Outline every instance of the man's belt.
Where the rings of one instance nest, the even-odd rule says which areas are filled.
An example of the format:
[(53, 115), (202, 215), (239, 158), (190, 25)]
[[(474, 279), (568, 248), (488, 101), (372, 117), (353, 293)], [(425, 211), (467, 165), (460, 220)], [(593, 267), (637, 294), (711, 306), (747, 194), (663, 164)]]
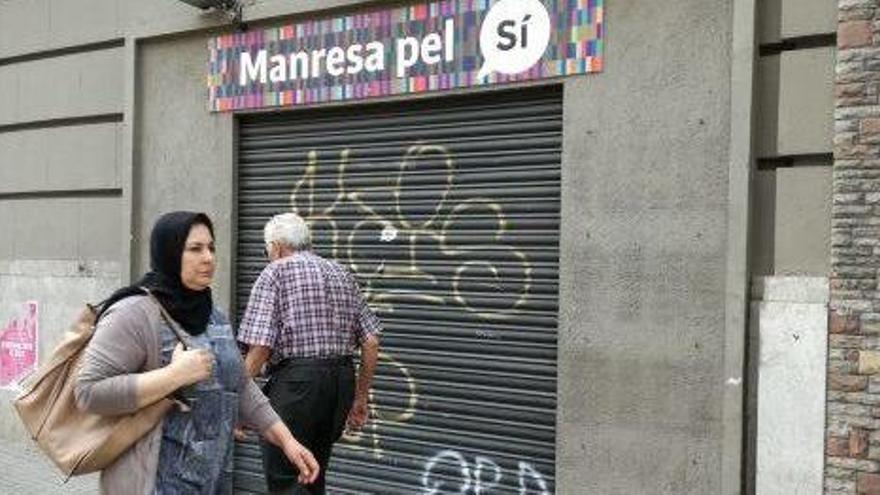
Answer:
[(269, 374), (274, 373), (286, 367), (291, 366), (318, 367), (324, 366), (329, 367), (351, 365), (353, 362), (353, 357), (350, 355), (340, 355), (342, 356), (322, 357), (291, 357), (285, 358), (274, 364), (270, 365), (269, 370)]

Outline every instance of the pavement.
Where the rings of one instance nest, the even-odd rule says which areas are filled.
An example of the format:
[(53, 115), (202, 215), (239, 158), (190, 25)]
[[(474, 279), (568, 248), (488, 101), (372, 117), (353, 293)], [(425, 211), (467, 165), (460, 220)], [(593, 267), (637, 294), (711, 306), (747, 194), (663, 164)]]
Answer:
[(51, 462), (46, 458), (32, 445), (12, 443), (8, 445), (0, 445), (0, 494), (21, 495), (35, 494), (44, 495), (82, 495), (98, 493), (98, 474), (93, 474), (73, 477), (65, 483), (64, 478)]

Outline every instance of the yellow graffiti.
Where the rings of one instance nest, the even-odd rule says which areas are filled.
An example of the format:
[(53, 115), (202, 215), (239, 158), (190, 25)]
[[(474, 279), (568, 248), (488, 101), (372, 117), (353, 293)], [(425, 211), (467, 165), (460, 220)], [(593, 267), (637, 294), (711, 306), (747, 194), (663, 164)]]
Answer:
[[(371, 420), (365, 425), (364, 430), (354, 431), (346, 431), (343, 437), (344, 442), (340, 444), (355, 450), (369, 450), (376, 459), (381, 459), (384, 455), (381, 443), (381, 434), (378, 428), (383, 424), (402, 424), (407, 422), (415, 416), (418, 399), (417, 385), (408, 369), (401, 363), (385, 352), (380, 352), (378, 358), (379, 364), (385, 363), (398, 371), (403, 378), (407, 391), (407, 404), (403, 411), (391, 412), (385, 411), (377, 401), (375, 388), (369, 392), (369, 413)], [(364, 448), (363, 443), (370, 446)]]
[(421, 156), (436, 153), (442, 155), (447, 171), (445, 186), (441, 195), (441, 200), (437, 203), (433, 215), (420, 226), (420, 229), (427, 229), (439, 214), (448, 197), (453, 186), (455, 169), (452, 157), (444, 147), (436, 145), (429, 145), (417, 144), (409, 148), (406, 152), (401, 163), (396, 186), (394, 190), (395, 203), (398, 219), (401, 225), (409, 229), (415, 228), (409, 222), (401, 205), (400, 197), (403, 189), (403, 181), (408, 170), (418, 168), (415, 164)]
[[(344, 177), (350, 154), (349, 150), (345, 150), (340, 153), (340, 159), (337, 171), (337, 182), (338, 192), (332, 203), (320, 211), (316, 211), (315, 202), (315, 196), (316, 190), (315, 181), (318, 170), (318, 161), (317, 152), (313, 150), (308, 153), (306, 168), (301, 179), (297, 181), (290, 196), (290, 200), (293, 212), (299, 214), (313, 226), (318, 223), (325, 222), (330, 226), (330, 233), (331, 257), (338, 259), (338, 248), (339, 240), (338, 227), (334, 218), (333, 214), (338, 205), (345, 200), (345, 194)], [(298, 206), (298, 199), (303, 191), (307, 201), (307, 208), (303, 210)]]
[[(383, 186), (350, 188), (346, 182), (352, 165), (352, 154), (348, 148), (340, 152), (339, 159), (322, 166), (317, 150), (308, 152), (305, 169), (290, 193), (290, 208), (313, 226), (320, 225), (329, 233), (329, 255), (349, 266), (361, 282), (364, 296), (374, 309), (387, 313), (395, 313), (395, 303), (403, 300), (438, 306), (457, 307), (484, 320), (497, 321), (515, 318), (529, 299), (532, 286), (532, 265), (524, 252), (502, 242), (509, 226), (501, 204), (489, 198), (480, 197), (463, 200), (448, 207), (457, 175), (456, 160), (448, 149), (440, 145), (417, 142), (407, 148), (401, 158), (396, 174)], [(410, 422), (415, 416), (419, 399), (416, 382), (408, 368), (388, 353), (381, 352), (378, 361), (401, 378), (406, 390), (406, 407), (392, 410), (382, 405), (382, 391), (372, 390), (370, 394), (370, 420), (361, 431), (345, 433), (343, 447), (368, 452), (378, 460), (384, 456), (380, 426)], [(360, 259), (357, 241), (372, 229), (381, 231), (380, 243), (403, 242), (406, 248), (405, 260)], [(426, 241), (434, 243), (442, 256), (454, 261), (451, 278), (445, 278), (449, 292), (443, 293), (443, 281), (428, 271), (431, 265), (420, 258), (420, 247)], [(494, 228), (491, 232), (491, 243), (477, 244), (457, 242), (461, 223), (475, 218), (489, 218)], [(422, 191), (439, 192), (439, 196), (425, 218), (415, 219), (405, 194)], [(430, 160), (445, 171), (440, 188), (407, 188), (406, 179), (413, 177), (422, 181), (433, 176), (422, 169), (423, 160)], [(416, 280), (420, 289), (377, 287), (382, 280)], [(501, 252), (505, 259), (521, 277), (509, 281), (494, 259)], [(390, 215), (381, 214), (382, 205), (370, 204), (370, 198), (375, 192), (392, 198)], [(503, 298), (491, 308), (482, 307), (471, 299), (475, 293)], [(319, 190), (321, 172), (335, 176), (335, 191)], [(357, 215), (349, 232), (340, 232), (343, 221), (352, 219), (352, 206)], [(328, 206), (319, 207), (318, 194), (331, 195), (335, 192)], [(425, 286), (435, 289), (427, 292)]]
[[(438, 230), (433, 227), (443, 211), (454, 186), (456, 174), (455, 158), (444, 146), (416, 142), (403, 153), (391, 192), (395, 217), (384, 217), (364, 199), (366, 193), (389, 190), (386, 185), (350, 191), (346, 184), (346, 171), (351, 162), (351, 152), (348, 148), (340, 152), (336, 175), (336, 194), (331, 204), (321, 209), (317, 208), (315, 198), (317, 190), (316, 179), (320, 167), (317, 150), (309, 151), (303, 176), (296, 182), (290, 197), (291, 208), (312, 224), (326, 224), (330, 233), (330, 255), (345, 262), (364, 284), (364, 293), (370, 303), (378, 309), (388, 312), (394, 312), (393, 300), (404, 299), (445, 306), (451, 302), (483, 319), (498, 321), (516, 317), (520, 308), (528, 301), (532, 282), (532, 267), (525, 253), (514, 247), (500, 244), (507, 229), (507, 221), (501, 205), (488, 198), (472, 198), (455, 205), (443, 219)], [(408, 173), (417, 172), (421, 158), (439, 156), (445, 171), (440, 197), (427, 219), (417, 223), (408, 216), (401, 197), (405, 190), (404, 180)], [(504, 278), (491, 259), (481, 259), (482, 254), (490, 250), (505, 252), (518, 262), (522, 275), (514, 300), (504, 308), (480, 309), (470, 303), (462, 285), (469, 272), (489, 273), (490, 280), (481, 285), (499, 296), (512, 293), (504, 287)], [(460, 260), (453, 273), (451, 292), (448, 297), (436, 294), (427, 294), (424, 290), (390, 289), (379, 292), (374, 289), (374, 282), (388, 278), (419, 280), (436, 287), (439, 283), (436, 277), (423, 269), (418, 249), (421, 238), (430, 239), (438, 244), (443, 255)], [(408, 259), (403, 263), (392, 263), (382, 259), (371, 271), (358, 262), (356, 236), (371, 226), (380, 227), (383, 233), (388, 232), (406, 240)], [(471, 213), (483, 210), (495, 218), (495, 229), (492, 234), (494, 245), (455, 246), (451, 239), (456, 223)], [(355, 206), (361, 215), (346, 237), (344, 246), (340, 245), (339, 225), (333, 213), (345, 202)]]

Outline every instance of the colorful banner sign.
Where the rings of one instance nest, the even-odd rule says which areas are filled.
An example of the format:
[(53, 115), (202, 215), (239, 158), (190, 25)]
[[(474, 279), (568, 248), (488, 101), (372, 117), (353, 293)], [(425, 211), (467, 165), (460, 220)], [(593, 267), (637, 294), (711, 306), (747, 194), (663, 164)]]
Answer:
[(603, 0), (445, 0), (244, 32), (219, 36), (209, 40), (210, 59), (208, 67), (209, 108), (214, 111), (300, 106), (324, 102), (349, 100), (550, 78), (601, 71), (603, 47)]
[(20, 316), (10, 320), (0, 332), (0, 388), (15, 389), (20, 381), (35, 369), (37, 365), (38, 339), (38, 306), (36, 301), (30, 301), (25, 304)]

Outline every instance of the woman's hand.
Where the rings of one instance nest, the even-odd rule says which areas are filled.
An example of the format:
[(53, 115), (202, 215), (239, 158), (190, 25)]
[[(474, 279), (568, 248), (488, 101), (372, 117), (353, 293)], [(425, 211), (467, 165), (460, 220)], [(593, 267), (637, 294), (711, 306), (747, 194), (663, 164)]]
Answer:
[(181, 386), (189, 385), (209, 378), (212, 374), (214, 363), (214, 357), (212, 353), (206, 349), (194, 349), (184, 350), (182, 343), (178, 343), (173, 352), (170, 365), (181, 381)]
[(298, 481), (302, 484), (310, 484), (316, 480), (320, 472), (320, 467), (312, 453), (297, 441), (293, 436), (288, 428), (280, 419), (263, 431), (263, 437), (268, 441), (282, 450), (288, 459), (299, 471)]
[(297, 467), (299, 472), (298, 481), (302, 484), (309, 484), (315, 481), (320, 471), (320, 468), (312, 453), (297, 441), (291, 437), (285, 444), (283, 448), (285, 454), (290, 462)]

